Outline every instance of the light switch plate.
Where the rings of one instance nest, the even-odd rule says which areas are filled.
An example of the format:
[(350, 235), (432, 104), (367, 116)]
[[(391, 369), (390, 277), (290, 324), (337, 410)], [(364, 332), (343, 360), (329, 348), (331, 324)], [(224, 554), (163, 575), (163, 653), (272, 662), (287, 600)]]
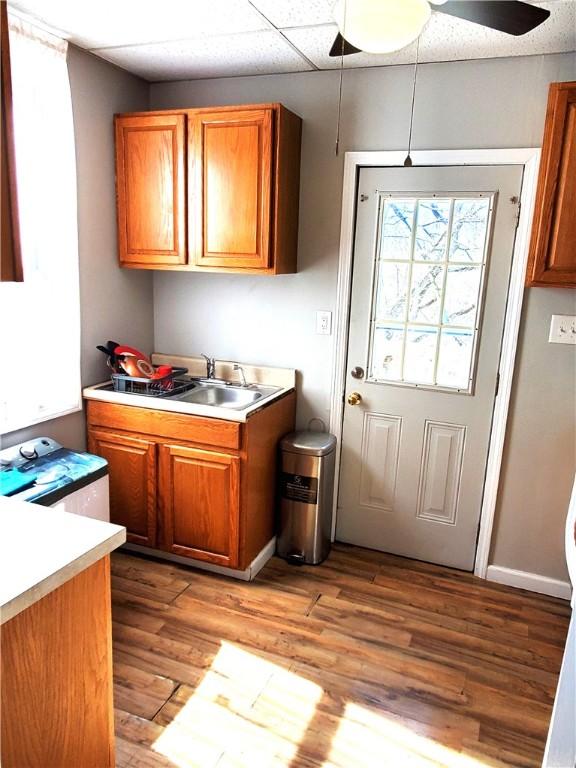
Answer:
[(576, 316), (562, 315), (552, 315), (551, 320), (549, 338), (549, 343), (572, 344), (576, 344)]
[(316, 311), (316, 334), (321, 335), (331, 335), (332, 329), (332, 315), (331, 311)]

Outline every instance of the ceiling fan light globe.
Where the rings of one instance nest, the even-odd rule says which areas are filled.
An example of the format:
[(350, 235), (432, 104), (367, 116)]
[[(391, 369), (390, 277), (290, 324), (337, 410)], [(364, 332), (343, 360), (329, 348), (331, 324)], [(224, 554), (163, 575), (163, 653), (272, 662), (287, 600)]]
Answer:
[(446, 1), (447, 3), (447, 0), (429, 0), (429, 2), (433, 5), (441, 5), (445, 4)]
[(364, 52), (379, 54), (389, 53), (399, 50), (412, 42), (418, 37), (431, 14), (430, 6), (427, 0), (337, 0), (333, 13), (340, 32), (347, 41)]

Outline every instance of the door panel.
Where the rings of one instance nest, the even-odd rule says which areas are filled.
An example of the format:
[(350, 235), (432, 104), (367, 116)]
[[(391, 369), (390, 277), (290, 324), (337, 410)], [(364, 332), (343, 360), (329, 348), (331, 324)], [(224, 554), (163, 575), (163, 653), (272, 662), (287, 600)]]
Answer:
[(125, 526), (127, 530), (127, 541), (152, 547), (156, 545), (157, 536), (156, 527), (156, 445), (144, 439), (127, 437), (123, 435), (94, 430), (90, 430), (88, 442), (89, 450), (107, 460), (109, 467), (110, 495), (110, 512), (111, 522)]
[(117, 184), (118, 208), (119, 249), (121, 263), (145, 265), (173, 265), (186, 263), (185, 216), (185, 115), (166, 115), (157, 116), (116, 117)]
[[(362, 169), (359, 182), (346, 388), (346, 397), (356, 391), (361, 401), (345, 408), (336, 536), (341, 541), (465, 569), (473, 568), (509, 278), (522, 176), (522, 167), (465, 167)], [(366, 371), (360, 380), (350, 374), (358, 365)]]
[(239, 461), (238, 457), (178, 446), (160, 446), (160, 491), (164, 536), (164, 548), (175, 554), (196, 558), (235, 568), (238, 560), (239, 486)]
[(193, 260), (196, 266), (248, 268), (265, 268), (269, 267), (272, 176), (272, 109), (244, 110), (195, 114), (189, 117), (190, 155), (190, 190), (193, 197), (190, 209), (190, 229), (195, 235), (190, 247), (194, 249)]

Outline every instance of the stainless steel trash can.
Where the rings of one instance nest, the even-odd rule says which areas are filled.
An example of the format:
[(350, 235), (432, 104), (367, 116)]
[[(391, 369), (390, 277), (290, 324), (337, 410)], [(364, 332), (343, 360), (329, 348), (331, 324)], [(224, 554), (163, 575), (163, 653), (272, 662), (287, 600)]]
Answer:
[(330, 545), (336, 439), (333, 435), (315, 431), (301, 431), (288, 434), (281, 440), (280, 509), (279, 532), (277, 547), (278, 554), (289, 562), (303, 564), (319, 564), (329, 555)]

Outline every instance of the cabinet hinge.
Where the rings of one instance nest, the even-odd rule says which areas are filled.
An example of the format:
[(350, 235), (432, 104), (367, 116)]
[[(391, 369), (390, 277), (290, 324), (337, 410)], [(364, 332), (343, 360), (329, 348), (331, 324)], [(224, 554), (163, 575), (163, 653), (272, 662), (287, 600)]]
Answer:
[(515, 224), (516, 229), (518, 228), (520, 219), (521, 211), (521, 204), (522, 203), (518, 202), (516, 217), (516, 226)]
[(496, 380), (494, 397), (496, 398), (497, 397), (499, 392), (500, 374), (501, 373), (497, 372)]

